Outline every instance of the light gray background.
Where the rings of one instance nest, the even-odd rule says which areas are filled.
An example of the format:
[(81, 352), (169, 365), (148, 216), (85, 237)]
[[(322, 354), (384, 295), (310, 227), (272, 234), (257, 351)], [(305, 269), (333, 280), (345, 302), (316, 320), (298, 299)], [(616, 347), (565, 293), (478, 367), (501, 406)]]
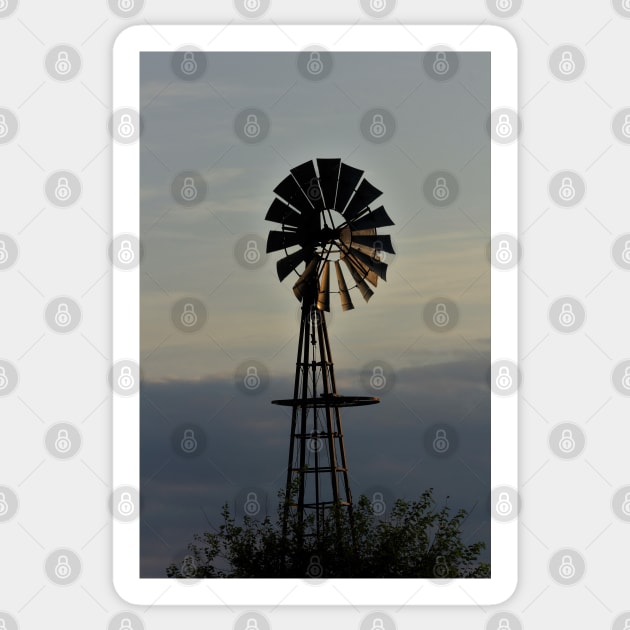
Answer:
[[(209, 22), (246, 21), (227, 0), (201, 7), (195, 2), (148, 1), (141, 12), (127, 21), (112, 13), (107, 2), (22, 2), (11, 16), (0, 20), (2, 104), (17, 114), (21, 128), (12, 143), (0, 146), (2, 229), (18, 240), (21, 256), (11, 269), (2, 272), (2, 357), (17, 365), (21, 381), (11, 395), (1, 399), (0, 484), (12, 487), (20, 497), (19, 513), (0, 527), (2, 570), (0, 609), (13, 614), (21, 628), (38, 628), (52, 620), (66, 628), (104, 627), (122, 611), (132, 609), (148, 628), (231, 628), (243, 611), (130, 607), (115, 594), (111, 580), (111, 533), (108, 500), (111, 490), (111, 409), (107, 379), (111, 349), (111, 274), (106, 253), (111, 236), (111, 147), (107, 130), (111, 93), (111, 45), (117, 33), (130, 23)], [(614, 367), (629, 355), (627, 273), (612, 261), (612, 242), (630, 230), (627, 209), (628, 146), (617, 141), (610, 126), (617, 112), (630, 105), (625, 62), (630, 53), (629, 20), (614, 11), (619, 2), (592, 3), (583, 8), (566, 0), (542, 3), (529, 0), (512, 18), (498, 19), (483, 2), (421, 3), (400, 0), (386, 22), (469, 23), (501, 23), (514, 34), (520, 47), (520, 98), (523, 129), (520, 156), (521, 303), (520, 366), (523, 376), (520, 424), (520, 478), (522, 502), (520, 534), (520, 583), (513, 598), (499, 606), (420, 610), (408, 607), (388, 611), (400, 629), (434, 624), (448, 629), (497, 627), (500, 611), (510, 611), (526, 628), (623, 628), (623, 612), (628, 609), (627, 568), (630, 564), (628, 525), (612, 512), (612, 499), (618, 488), (630, 484), (627, 467), (628, 399), (617, 392), (610, 381)], [(358, 2), (323, 0), (315, 5), (274, 0), (261, 22), (371, 22)], [(339, 611), (283, 609), (271, 605), (262, 611), (275, 628), (318, 629), (334, 620), (339, 627), (359, 628), (370, 611), (350, 606)], [(43, 318), (47, 303), (59, 295), (73, 296), (82, 308), (82, 324), (69, 335), (53, 333)], [(69, 461), (58, 461), (46, 451), (44, 437), (49, 426), (67, 420), (81, 428), (81, 450)], [(83, 183), (80, 201), (68, 208), (53, 207), (45, 198), (44, 185), (50, 173), (73, 170)], [(72, 548), (81, 558), (82, 573), (70, 587), (55, 586), (44, 574), (45, 559), (59, 548)], [(49, 49), (66, 42), (82, 54), (81, 72), (67, 84), (55, 81), (46, 72), (44, 61)], [(563, 334), (549, 324), (548, 307), (562, 296), (574, 296), (585, 305), (586, 321), (577, 333)], [(567, 42), (579, 47), (586, 57), (585, 72), (572, 82), (557, 80), (547, 65), (553, 50)], [(587, 182), (584, 199), (567, 209), (554, 203), (547, 186), (556, 173), (567, 170), (577, 172)], [(548, 446), (552, 428), (567, 421), (579, 425), (586, 437), (584, 450), (575, 459), (563, 460)], [(564, 587), (549, 575), (550, 559), (568, 547), (585, 558), (585, 574), (576, 584)]]

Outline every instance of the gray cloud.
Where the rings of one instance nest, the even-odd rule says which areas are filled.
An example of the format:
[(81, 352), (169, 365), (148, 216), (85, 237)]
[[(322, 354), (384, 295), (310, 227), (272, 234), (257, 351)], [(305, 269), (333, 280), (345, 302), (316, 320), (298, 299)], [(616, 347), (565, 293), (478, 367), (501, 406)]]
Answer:
[[(180, 555), (194, 534), (211, 529), (206, 518), (216, 527), (220, 522), (220, 508), (226, 502), (238, 512), (245, 493), (255, 488), (263, 513), (275, 514), (277, 490), (284, 488), (291, 418), (285, 409), (269, 404), (272, 398), (286, 397), (293, 387), (290, 378), (278, 376), (264, 393), (253, 397), (240, 394), (231, 380), (214, 378), (196, 381), (145, 382), (142, 386), (141, 421), (141, 473), (142, 517), (141, 537), (142, 573), (144, 577), (164, 577), (163, 568)], [(476, 508), (466, 525), (465, 534), (489, 543), (489, 515), (487, 498), (490, 479), (490, 401), (486, 378), (488, 362), (470, 358), (465, 361), (402, 369), (396, 373), (396, 388), (384, 395), (377, 406), (343, 410), (344, 433), (354, 499), (378, 486), (390, 491), (390, 496), (412, 499), (431, 486), (439, 500), (449, 495), (452, 508)], [(453, 428), (458, 445), (456, 453), (445, 459), (436, 458), (427, 447), (427, 433), (433, 425), (446, 423)], [(205, 437), (205, 452), (191, 459), (183, 458), (173, 447), (173, 432), (193, 424), (201, 429)], [(355, 383), (346, 393), (362, 394), (359, 372), (348, 370), (339, 373), (340, 382)]]

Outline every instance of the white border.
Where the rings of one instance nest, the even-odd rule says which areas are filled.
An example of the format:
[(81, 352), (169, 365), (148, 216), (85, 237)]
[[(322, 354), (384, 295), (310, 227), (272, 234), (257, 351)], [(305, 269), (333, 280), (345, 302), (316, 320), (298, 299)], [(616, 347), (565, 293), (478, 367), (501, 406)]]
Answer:
[[(312, 605), (398, 606), (403, 605), (493, 605), (508, 599), (517, 585), (517, 518), (507, 524), (491, 520), (491, 579), (455, 579), (442, 585), (426, 579), (330, 579), (316, 586), (299, 579), (247, 579), (201, 580), (188, 586), (175, 579), (139, 579), (139, 519), (125, 524), (113, 519), (113, 579), (116, 592), (129, 603), (151, 605)], [(113, 48), (113, 112), (122, 107), (139, 108), (139, 51), (174, 51), (186, 43), (208, 51), (299, 51), (316, 43), (331, 51), (424, 51), (441, 44), (457, 51), (491, 51), (491, 110), (505, 106), (517, 111), (517, 49), (515, 39), (505, 30), (497, 26), (377, 25), (258, 25), (132, 26), (118, 35)], [(113, 487), (128, 486), (139, 488), (139, 395), (124, 397), (113, 394)], [(505, 145), (491, 142), (491, 234), (517, 234), (517, 142)], [(113, 363), (127, 358), (139, 362), (139, 267), (127, 272), (113, 268)], [(491, 266), (491, 362), (508, 358), (517, 363), (517, 270), (501, 271)], [(517, 396), (499, 397), (491, 394), (491, 488), (505, 485), (517, 488)], [(139, 234), (139, 142), (127, 145), (113, 143), (113, 234)]]

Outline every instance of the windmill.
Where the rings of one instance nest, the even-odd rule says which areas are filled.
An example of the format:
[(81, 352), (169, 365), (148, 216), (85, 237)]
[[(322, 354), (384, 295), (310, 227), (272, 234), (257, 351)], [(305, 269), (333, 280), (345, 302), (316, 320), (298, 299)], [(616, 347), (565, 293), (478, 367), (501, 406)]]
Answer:
[[(291, 274), (297, 275), (292, 291), (302, 304), (293, 397), (271, 402), (292, 408), (290, 442), (286, 481), (286, 498), (297, 486), (297, 498), (284, 504), (283, 538), (286, 539), (289, 511), (296, 510), (300, 533), (307, 513), (315, 513), (315, 536), (319, 539), (327, 510), (337, 505), (347, 509), (352, 528), (352, 503), (340, 410), (345, 407), (354, 407), (379, 403), (377, 397), (340, 395), (337, 390), (325, 312), (330, 312), (330, 293), (338, 293), (342, 311), (354, 309), (349, 292), (356, 287), (366, 302), (370, 299), (379, 279), (386, 280), (386, 253), (394, 254), (390, 236), (377, 234), (377, 229), (394, 224), (382, 205), (372, 210), (371, 205), (382, 193), (365, 178), (363, 171), (343, 163), (338, 159), (318, 159), (295, 166), (273, 191), (277, 195), (264, 218), (282, 226), (269, 232), (266, 253), (284, 251), (285, 256), (277, 261), (277, 273), (281, 282)], [(331, 267), (334, 267), (337, 291), (331, 289)], [(349, 286), (342, 270), (342, 263), (352, 280)]]

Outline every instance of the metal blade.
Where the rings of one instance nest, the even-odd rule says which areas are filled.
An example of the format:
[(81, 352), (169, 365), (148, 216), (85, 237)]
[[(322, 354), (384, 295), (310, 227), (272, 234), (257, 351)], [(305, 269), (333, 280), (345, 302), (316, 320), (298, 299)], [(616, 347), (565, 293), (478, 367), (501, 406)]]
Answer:
[(343, 213), (346, 220), (350, 221), (365, 209), (377, 198), (383, 193), (364, 178), (345, 209)]
[(319, 173), (319, 182), (323, 195), (324, 207), (332, 210), (335, 206), (335, 201), (339, 176), (339, 172), (341, 161), (340, 159), (320, 159), (316, 159)]
[(293, 291), (300, 302), (303, 299), (308, 283), (313, 277), (321, 257), (315, 256), (311, 260), (307, 265), (305, 269), (296, 282), (293, 287)]
[(290, 171), (304, 193), (314, 208), (319, 212), (324, 210), (323, 198), (313, 161), (308, 161), (296, 167)]
[(313, 212), (313, 209), (311, 205), (295, 179), (292, 175), (289, 175), (274, 189), (274, 193), (283, 199), (295, 208), (297, 208), (300, 212), (305, 213)]
[(361, 293), (365, 301), (368, 302), (373, 295), (373, 291), (369, 288), (367, 284), (358, 271), (353, 267), (352, 263), (347, 256), (342, 258), (342, 259), (348, 268), (356, 285)]
[(281, 224), (295, 227), (299, 227), (302, 223), (302, 219), (301, 215), (291, 208), (285, 203), (279, 199), (275, 198), (273, 201), (265, 217), (266, 221), (272, 221)]
[(320, 281), (319, 291), (317, 303), (317, 308), (320, 310), (330, 311), (330, 303), (329, 280), (329, 262), (327, 259), (324, 263)]
[(363, 265), (375, 273), (385, 281), (386, 279), (387, 264), (376, 260), (372, 258), (366, 254), (353, 248), (352, 254), (351, 255), (359, 259)]
[(305, 260), (306, 253), (304, 249), (301, 249), (277, 261), (276, 266), (279, 279), (283, 281), (299, 264)]
[(339, 179), (335, 204), (335, 209), (339, 212), (343, 212), (359, 181), (363, 175), (363, 171), (360, 170), (342, 163), (340, 168)]
[[(359, 235), (353, 232), (352, 235), (352, 243), (361, 245), (367, 248), (377, 251), (379, 250), (394, 254), (395, 254), (390, 235), (375, 235), (367, 236)], [(362, 249), (361, 251), (366, 251)]]
[(348, 252), (348, 257), (352, 265), (362, 278), (366, 280), (375, 287), (377, 287), (378, 281), (379, 276), (373, 271), (364, 265), (358, 257), (354, 255), (356, 251), (355, 249), (349, 249)]
[(368, 214), (355, 220), (350, 222), (350, 226), (353, 232), (358, 230), (369, 229), (374, 229), (391, 225), (395, 225), (394, 224), (382, 205)]
[(354, 309), (354, 307), (342, 273), (339, 261), (335, 261), (335, 268), (339, 289), (340, 298), (342, 310), (345, 311)]
[(272, 230), (269, 233), (267, 241), (266, 252), (269, 253), (291, 247), (300, 244), (302, 240), (301, 234), (294, 232), (285, 232)]

